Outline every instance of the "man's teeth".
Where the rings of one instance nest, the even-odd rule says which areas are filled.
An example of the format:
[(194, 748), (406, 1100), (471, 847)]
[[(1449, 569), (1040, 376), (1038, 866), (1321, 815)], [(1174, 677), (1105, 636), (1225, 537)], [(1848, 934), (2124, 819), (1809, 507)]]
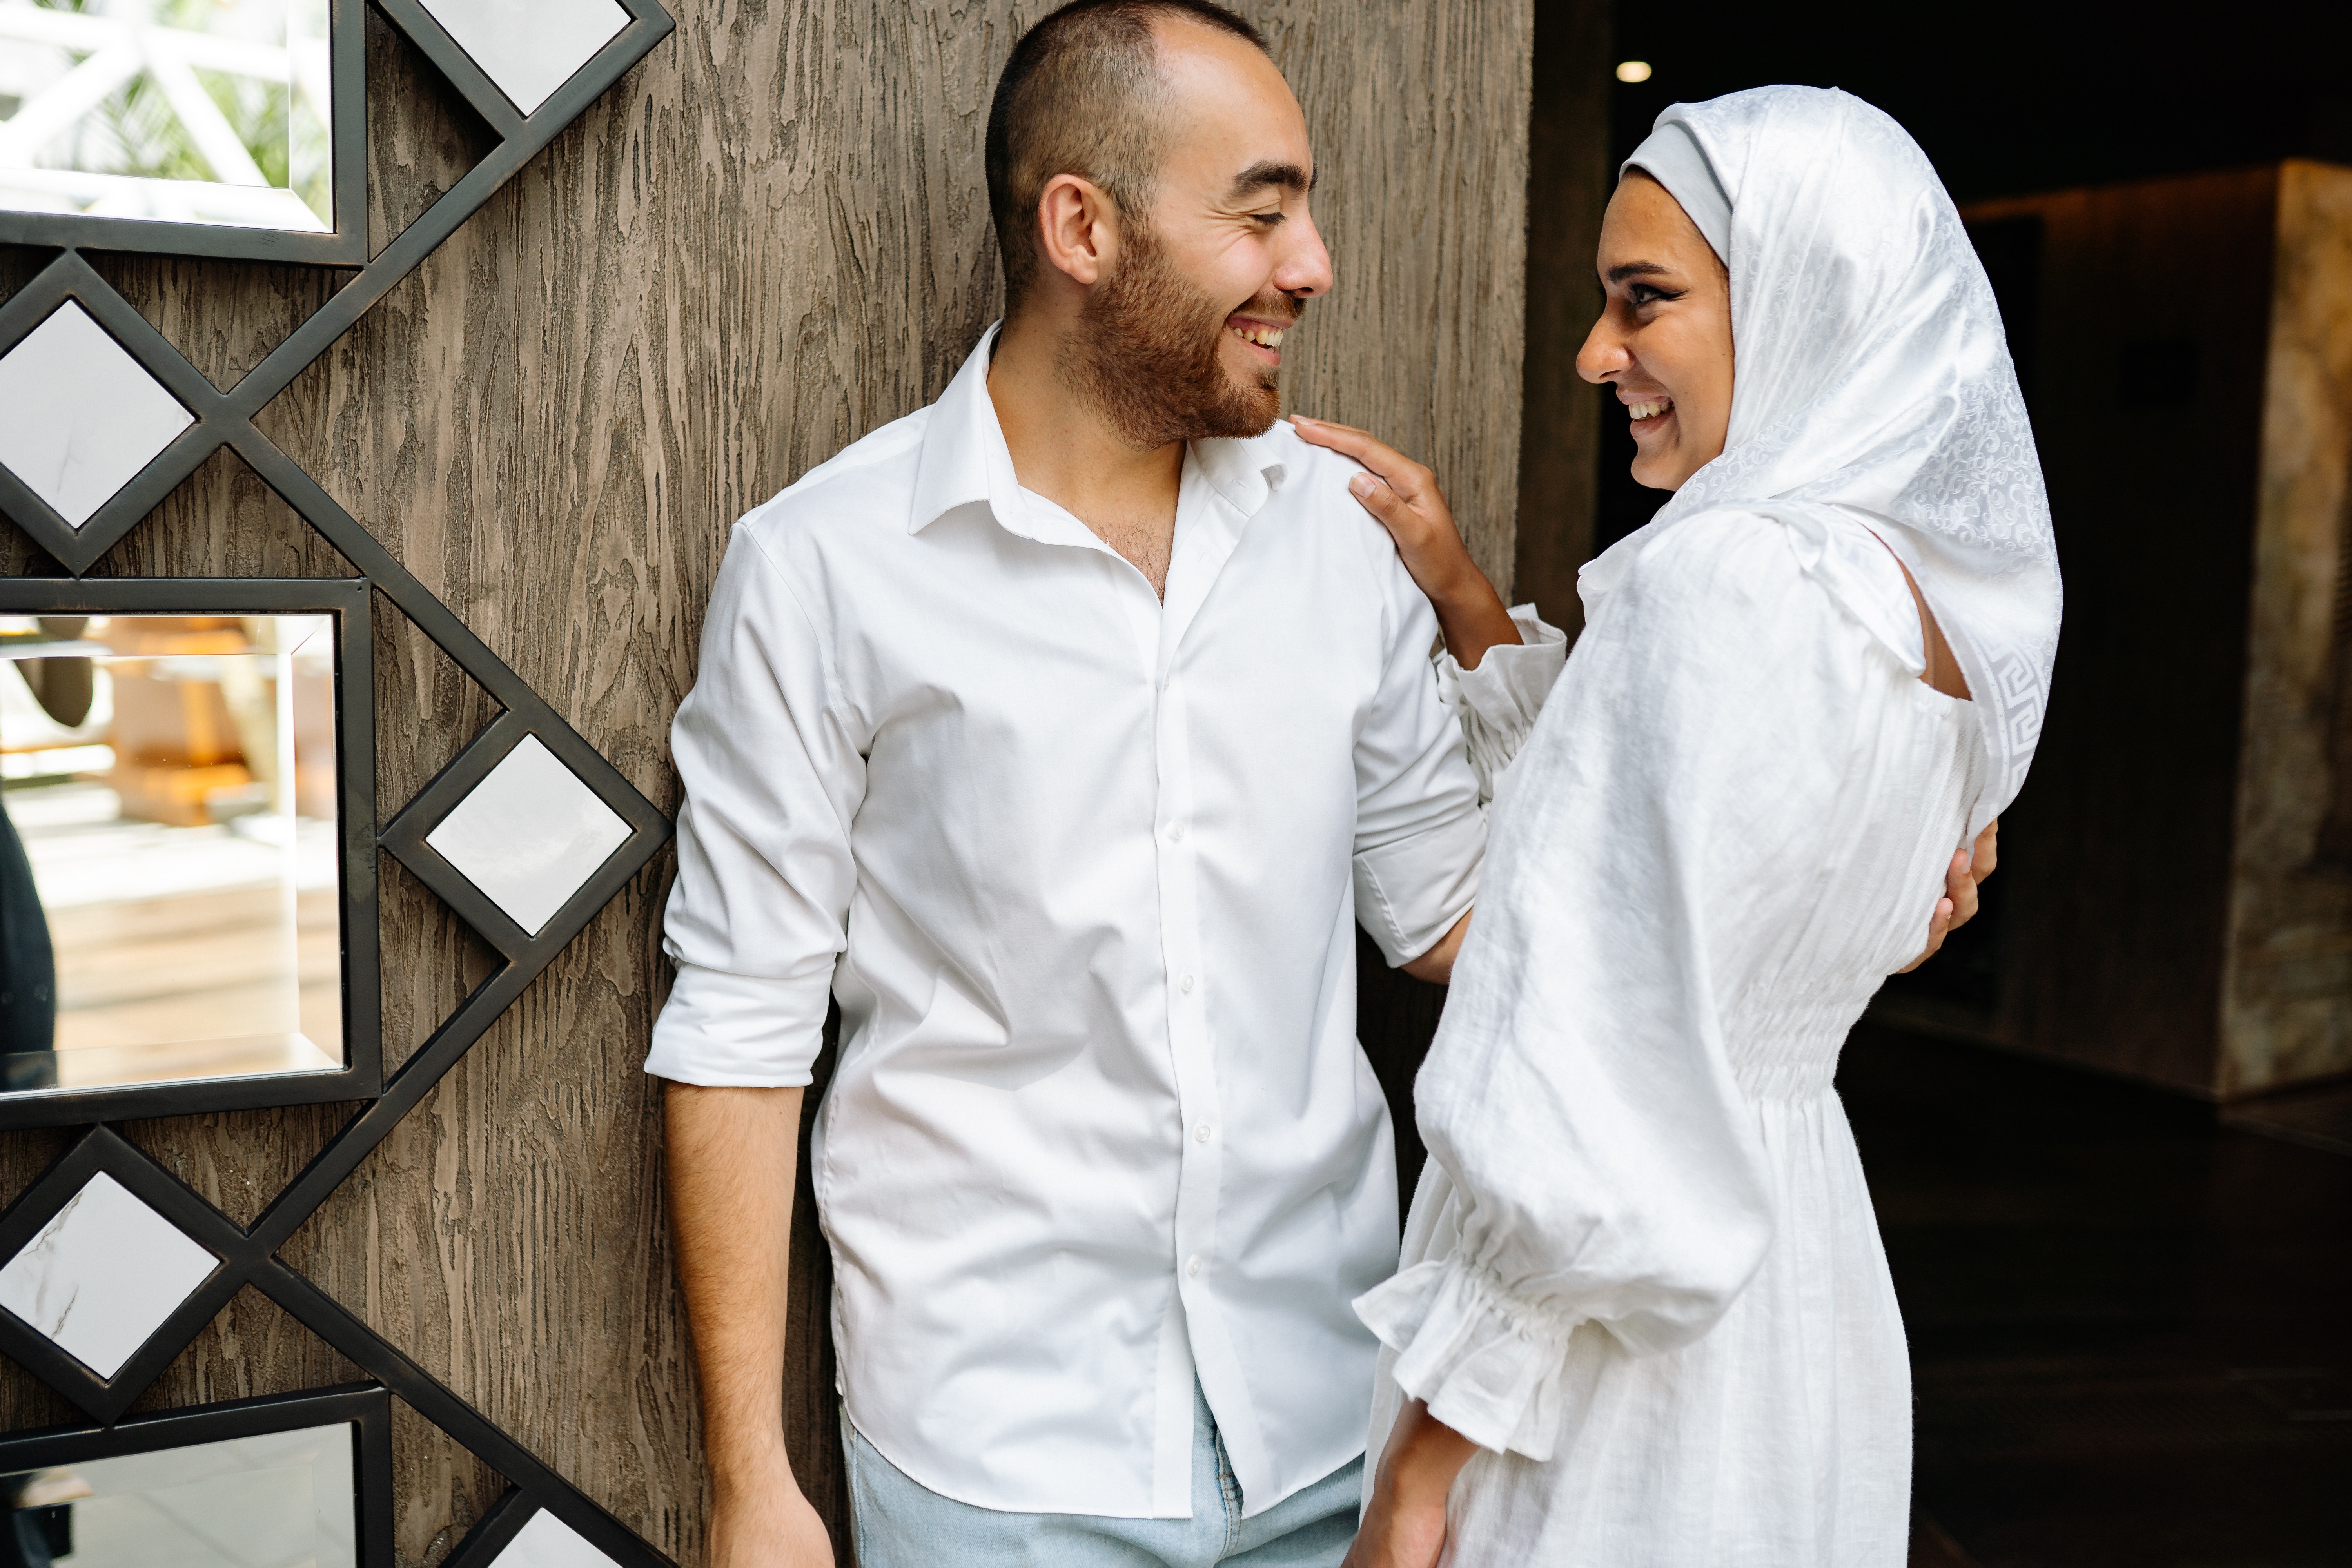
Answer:
[(1655, 400), (1632, 403), (1627, 405), (1631, 419), (1637, 422), (1658, 416), (1672, 407), (1671, 399)]
[(1279, 348), (1287, 329), (1251, 325), (1234, 325), (1231, 329), (1245, 340), (1267, 348)]

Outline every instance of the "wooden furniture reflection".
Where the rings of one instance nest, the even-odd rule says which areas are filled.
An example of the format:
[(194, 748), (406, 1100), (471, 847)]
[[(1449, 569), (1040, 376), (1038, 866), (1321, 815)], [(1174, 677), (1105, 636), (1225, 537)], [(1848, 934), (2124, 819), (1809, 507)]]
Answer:
[(118, 654), (154, 657), (109, 664), (114, 707), (110, 742), (117, 755), (108, 781), (121, 797), (124, 816), (176, 826), (201, 826), (215, 819), (209, 804), (217, 796), (241, 798), (255, 784), (220, 680), (175, 673), (168, 660), (256, 652), (240, 621), (231, 617), (120, 617), (110, 622), (104, 638)]
[(2224, 1100), (2352, 1070), (2352, 169), (2293, 160), (2283, 165), (1983, 204), (1966, 213), (2000, 299), (2046, 470), (2069, 599), (2048, 727), (2024, 795), (2004, 823), (2001, 872), (1989, 886), (1988, 915), (1942, 959), (1888, 988), (1880, 1010), (1904, 1021), (2077, 1060)]
[[(107, 780), (121, 797), (125, 816), (176, 826), (200, 826), (273, 806), (278, 754), (275, 674), (263, 664), (273, 649), (254, 638), (272, 635), (236, 617), (121, 616), (109, 621), (101, 637), (119, 657), (108, 663), (114, 700), (110, 740), (117, 757)], [(331, 674), (320, 669), (294, 676), (295, 809), (299, 815), (325, 819), (334, 816)]]

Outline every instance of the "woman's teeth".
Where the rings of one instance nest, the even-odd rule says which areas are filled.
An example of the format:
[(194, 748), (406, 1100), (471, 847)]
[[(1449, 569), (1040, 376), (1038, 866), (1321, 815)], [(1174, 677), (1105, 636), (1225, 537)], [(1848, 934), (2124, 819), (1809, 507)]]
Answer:
[(1673, 406), (1670, 398), (1632, 403), (1627, 405), (1631, 419), (1636, 422), (1646, 420), (1664, 414)]
[(1286, 334), (1286, 329), (1251, 325), (1234, 325), (1230, 328), (1244, 340), (1270, 349), (1279, 347)]

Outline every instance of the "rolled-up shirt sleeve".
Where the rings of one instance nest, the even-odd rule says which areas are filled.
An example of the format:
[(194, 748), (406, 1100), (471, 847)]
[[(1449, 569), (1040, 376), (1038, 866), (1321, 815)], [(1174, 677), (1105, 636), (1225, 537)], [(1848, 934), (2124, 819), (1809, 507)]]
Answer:
[(678, 870), (667, 910), (665, 950), (677, 969), (672, 993), (656, 1023), (646, 1072), (696, 1086), (796, 1087), (810, 1083), (856, 877), (849, 830), (865, 789), (865, 759), (845, 720), (825, 645), (783, 574), (746, 525), (738, 525), (714, 588), (702, 637), (697, 682), (675, 716), (671, 744), (686, 793), (677, 825)]
[(1381, 681), (1355, 746), (1358, 801), (1353, 873), (1358, 917), (1392, 967), (1409, 962), (1432, 948), (1473, 904), (1486, 843), (1486, 822), (1476, 783), (1466, 760), (1462, 726), (1442, 695), (1428, 656), (1438, 632), (1434, 614), (1391, 550), (1380, 567), (1390, 603), (1389, 635)]

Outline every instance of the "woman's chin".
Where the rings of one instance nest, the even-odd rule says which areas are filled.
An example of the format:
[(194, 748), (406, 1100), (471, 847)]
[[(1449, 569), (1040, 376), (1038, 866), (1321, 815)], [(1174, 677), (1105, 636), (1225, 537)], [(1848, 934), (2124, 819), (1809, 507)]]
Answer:
[(1678, 489), (1685, 477), (1669, 453), (1637, 455), (1630, 468), (1631, 476), (1636, 483), (1647, 488), (1671, 491)]

